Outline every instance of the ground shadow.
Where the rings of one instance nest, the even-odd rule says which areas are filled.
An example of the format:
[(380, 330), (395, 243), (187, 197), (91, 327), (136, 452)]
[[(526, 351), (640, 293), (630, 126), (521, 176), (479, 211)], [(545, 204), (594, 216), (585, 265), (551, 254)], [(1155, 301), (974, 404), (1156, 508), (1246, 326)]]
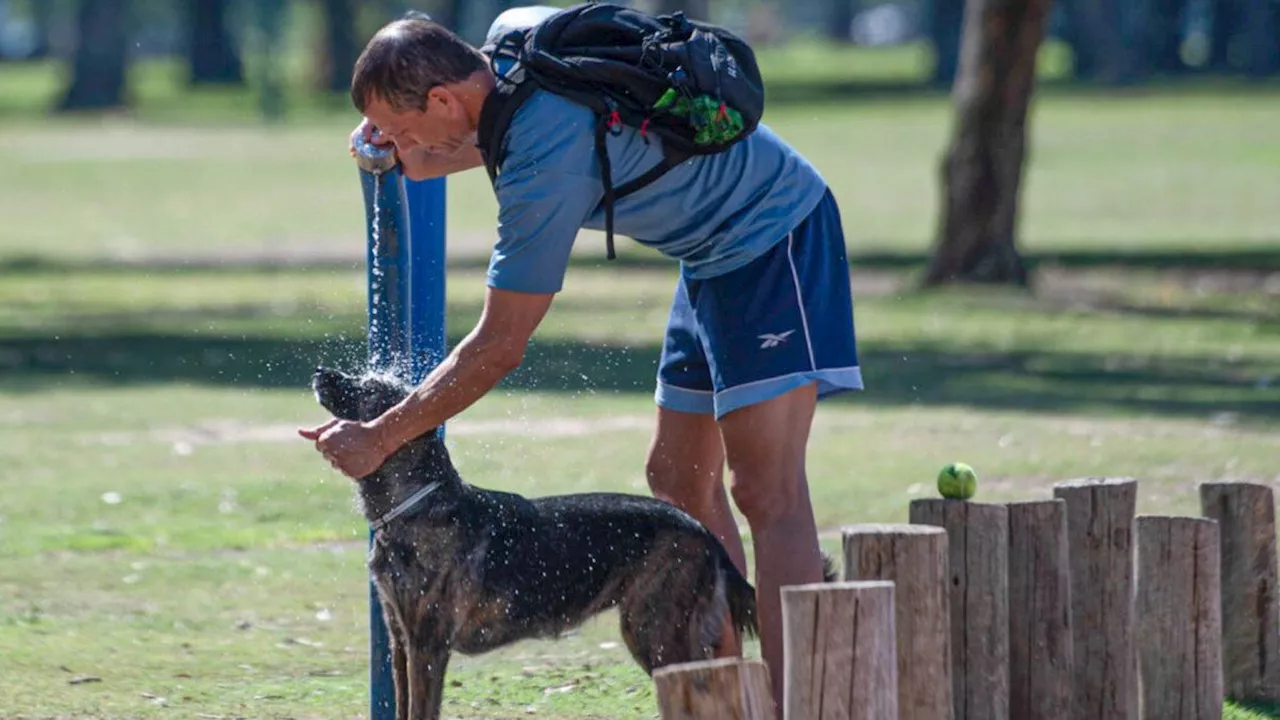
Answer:
[[(1230, 412), (1243, 421), (1280, 421), (1280, 366), (1266, 368), (1208, 357), (1172, 358), (1074, 352), (1053, 349), (999, 353), (961, 352), (920, 343), (879, 344), (861, 351), (867, 390), (836, 400), (867, 406), (964, 406), (1037, 412), (1111, 412), (1207, 418)], [(364, 337), (277, 337), (273, 336), (207, 337), (175, 333), (138, 331), (54, 338), (38, 336), (0, 338), (0, 388), (8, 392), (33, 392), (73, 383), (122, 386), (173, 383), (254, 388), (295, 388), (305, 393), (312, 369), (320, 362), (350, 368), (359, 366), (366, 356)], [(659, 344), (608, 345), (569, 339), (534, 340), (523, 364), (502, 383), (508, 389), (562, 393), (569, 397), (592, 393), (653, 394)]]
[[(1197, 272), (1221, 270), (1260, 273), (1280, 272), (1280, 236), (1276, 236), (1275, 247), (1240, 248), (1235, 240), (1204, 241), (1201, 250), (1166, 249), (1128, 250), (1023, 251), (1024, 263), (1032, 271), (1043, 268), (1082, 269), (1163, 270)], [(239, 273), (243, 272), (364, 270), (364, 257), (358, 253), (340, 257), (288, 256), (275, 255), (268, 257), (189, 256), (170, 258), (147, 258), (128, 260), (104, 258), (66, 259), (35, 255), (10, 255), (0, 258), (0, 276), (30, 273), (59, 273), (82, 272), (131, 274), (141, 270), (202, 273), (215, 272)], [(912, 272), (922, 270), (930, 260), (930, 254), (922, 252), (862, 252), (852, 245), (849, 249), (849, 264), (854, 269)], [(652, 252), (632, 253), (620, 245), (620, 255), (610, 262), (601, 255), (574, 255), (569, 265), (579, 268), (632, 268), (671, 271), (675, 262)], [(482, 270), (488, 267), (489, 257), (482, 253), (449, 257), (448, 265), (451, 269)], [(1044, 244), (1070, 246), (1072, 240), (1043, 240)]]

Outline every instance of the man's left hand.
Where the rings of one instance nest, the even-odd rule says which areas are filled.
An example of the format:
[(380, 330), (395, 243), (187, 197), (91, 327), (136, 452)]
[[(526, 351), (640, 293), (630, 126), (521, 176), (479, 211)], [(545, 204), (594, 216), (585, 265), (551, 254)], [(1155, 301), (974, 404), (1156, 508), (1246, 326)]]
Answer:
[(385, 461), (388, 456), (377, 430), (364, 423), (337, 419), (332, 419), (322, 425), (308, 429), (299, 429), (299, 436), (315, 442), (316, 449), (328, 460), (333, 467), (354, 480), (358, 480), (377, 470)]

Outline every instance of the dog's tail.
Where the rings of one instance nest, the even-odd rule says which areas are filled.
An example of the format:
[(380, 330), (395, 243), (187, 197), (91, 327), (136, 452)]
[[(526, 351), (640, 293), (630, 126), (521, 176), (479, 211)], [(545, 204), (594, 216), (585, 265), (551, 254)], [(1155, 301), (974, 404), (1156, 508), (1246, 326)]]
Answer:
[(820, 551), (822, 559), (823, 571), (823, 582), (828, 583), (839, 582), (839, 575), (834, 563), (834, 561), (830, 554), (825, 551)]
[[(758, 636), (758, 621), (755, 589), (741, 573), (722, 548), (721, 559), (721, 571), (732, 624), (738, 632), (751, 636)], [(839, 574), (830, 555), (822, 551), (823, 582), (830, 583), (839, 581)]]
[[(759, 632), (756, 595), (754, 587), (742, 574), (722, 546), (716, 543), (719, 550), (719, 559), (720, 573), (732, 625), (739, 633), (752, 637), (758, 637)], [(829, 553), (821, 551), (823, 582), (830, 583), (839, 581), (839, 574)]]
[(759, 632), (756, 595), (754, 588), (738, 569), (725, 553), (721, 565), (721, 573), (732, 626), (742, 635), (750, 637), (758, 637)]

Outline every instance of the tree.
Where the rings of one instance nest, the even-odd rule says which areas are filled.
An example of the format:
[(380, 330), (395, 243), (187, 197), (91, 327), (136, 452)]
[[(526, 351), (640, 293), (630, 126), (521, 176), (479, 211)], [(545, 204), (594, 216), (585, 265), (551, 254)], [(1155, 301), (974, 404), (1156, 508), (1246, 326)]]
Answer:
[(1280, 11), (1271, 0), (1246, 0), (1242, 13), (1244, 29), (1241, 36), (1245, 44), (1245, 72), (1255, 77), (1262, 77), (1280, 72)]
[(1025, 155), (1027, 115), (1035, 82), (1037, 52), (1044, 35), (1051, 0), (969, 0), (965, 13), (959, 72), (953, 91), (956, 115), (952, 137), (941, 168), (944, 187), (940, 231), (924, 281), (926, 287), (959, 281), (1027, 285), (1027, 274), (1016, 245), (1017, 207)]
[(284, 72), (280, 59), (283, 53), (284, 36), (288, 6), (286, 0), (255, 0), (251, 7), (250, 22), (253, 32), (249, 35), (254, 41), (249, 44), (257, 49), (256, 80), (259, 108), (264, 121), (274, 122), (283, 118), (285, 110), (284, 87), (285, 83)]
[(1125, 33), (1125, 0), (1064, 0), (1069, 26), (1070, 42), (1074, 58), (1074, 76), (1081, 80), (1094, 80), (1107, 84), (1119, 84), (1131, 81), (1138, 70)]
[(1233, 38), (1239, 33), (1243, 22), (1243, 6), (1241, 0), (1215, 0), (1212, 4), (1212, 19), (1210, 37), (1209, 68), (1218, 72), (1227, 72), (1231, 71), (1230, 51)]
[(823, 26), (824, 34), (828, 39), (843, 43), (850, 42), (851, 28), (854, 16), (854, 0), (823, 0)]
[(965, 0), (931, 0), (929, 14), (929, 33), (935, 56), (935, 61), (932, 82), (936, 85), (946, 87), (953, 85), (957, 72), (964, 15)]
[(324, 30), (324, 41), (321, 53), (321, 85), (324, 90), (337, 93), (349, 92), (352, 70), (359, 53), (356, 36), (356, 13), (352, 0), (323, 0)]
[(36, 45), (29, 59), (42, 59), (48, 57), (51, 51), (51, 39), (53, 32), (55, 10), (54, 3), (46, 0), (33, 2), (29, 5), (36, 34)]
[(117, 108), (126, 105), (125, 93), (128, 58), (128, 0), (80, 0), (77, 12), (77, 40), (72, 60), (71, 79), (69, 85), (57, 107), (62, 111)]
[(243, 85), (245, 81), (243, 66), (238, 47), (227, 25), (228, 0), (186, 0), (187, 17), (189, 82), (193, 85), (205, 85), (220, 84)]

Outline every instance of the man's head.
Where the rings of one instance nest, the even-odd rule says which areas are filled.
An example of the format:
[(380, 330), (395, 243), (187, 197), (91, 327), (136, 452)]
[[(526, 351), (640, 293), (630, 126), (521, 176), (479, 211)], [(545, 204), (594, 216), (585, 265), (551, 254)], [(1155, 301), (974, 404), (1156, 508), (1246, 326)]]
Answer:
[(486, 57), (443, 26), (421, 17), (407, 17), (386, 25), (370, 40), (354, 66), (351, 95), (355, 107), (403, 152), (420, 147), (434, 153), (451, 154), (474, 141), (479, 108), (492, 83)]

